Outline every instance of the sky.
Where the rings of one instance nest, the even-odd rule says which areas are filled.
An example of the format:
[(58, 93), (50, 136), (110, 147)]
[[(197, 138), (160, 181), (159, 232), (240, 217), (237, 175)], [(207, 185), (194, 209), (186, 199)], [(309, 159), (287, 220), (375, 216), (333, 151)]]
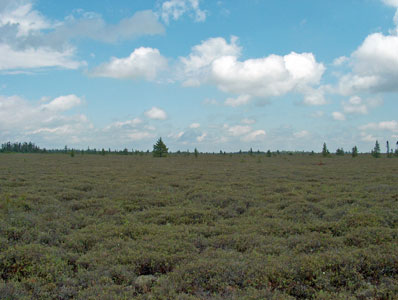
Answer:
[(384, 150), (387, 139), (394, 146), (398, 139), (398, 0), (139, 0), (65, 1), (43, 0), (0, 0), (0, 142), (31, 141), (42, 148), (98, 148), (150, 150), (160, 136), (171, 151), (197, 149), (205, 152), (258, 150), (321, 151), (324, 141), (332, 153), (341, 147), (349, 151), (355, 144), (361, 152), (371, 151), (377, 139)]

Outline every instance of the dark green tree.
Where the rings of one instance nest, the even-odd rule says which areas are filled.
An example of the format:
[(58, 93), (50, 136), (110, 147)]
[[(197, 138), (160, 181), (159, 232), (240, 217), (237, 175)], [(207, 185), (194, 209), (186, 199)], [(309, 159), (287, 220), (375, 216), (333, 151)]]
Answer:
[(336, 151), (336, 155), (340, 156), (344, 156), (344, 149), (342, 148), (338, 148)]
[(358, 155), (358, 150), (357, 146), (354, 146), (352, 149), (352, 157), (357, 157)]
[(378, 141), (376, 140), (375, 146), (371, 152), (372, 156), (375, 158), (379, 158), (380, 156), (380, 145)]
[(267, 158), (268, 157), (271, 157), (272, 155), (271, 151), (269, 149), (266, 153)]
[(153, 147), (153, 156), (156, 157), (166, 157), (168, 153), (168, 149), (162, 140), (161, 136)]
[(326, 143), (323, 144), (322, 154), (325, 158), (326, 157), (330, 155), (330, 153), (328, 149), (327, 148)]
[(196, 158), (197, 158), (199, 154), (199, 150), (198, 152), (197, 148), (194, 149), (194, 154)]
[(386, 142), (387, 153), (387, 157), (391, 157), (390, 148), (389, 141)]

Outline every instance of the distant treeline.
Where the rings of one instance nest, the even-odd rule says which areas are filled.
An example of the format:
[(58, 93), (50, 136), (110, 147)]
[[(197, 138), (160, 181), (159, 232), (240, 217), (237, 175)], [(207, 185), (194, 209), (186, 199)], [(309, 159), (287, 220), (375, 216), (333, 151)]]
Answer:
[[(1, 144), (0, 153), (61, 153), (70, 154), (73, 156), (76, 154), (94, 154), (105, 155), (110, 154), (133, 155), (141, 155), (150, 154), (153, 152), (149, 150), (144, 151), (124, 148), (123, 150), (99, 149), (94, 148), (80, 149), (69, 148), (66, 146), (61, 149), (51, 149), (41, 148), (32, 142), (13, 142), (15, 143), (8, 142)], [(218, 152), (199, 152), (196, 148), (192, 153), (188, 150), (183, 151), (179, 150), (174, 152), (167, 152), (172, 155), (188, 155), (193, 154), (196, 156), (199, 154), (222, 154), (220, 155), (244, 154), (252, 156), (255, 155), (265, 155), (269, 157), (281, 155), (314, 155), (320, 152), (308, 151), (278, 151), (280, 150), (272, 151), (271, 150), (265, 151), (259, 151), (261, 150), (254, 151), (251, 147), (248, 151), (228, 152), (221, 150)], [(342, 148), (338, 148), (335, 153), (336, 155), (341, 156), (346, 154), (350, 154), (354, 157), (358, 155), (358, 150), (356, 146), (354, 146), (351, 151), (346, 151)], [(387, 141), (387, 156), (390, 157), (394, 156), (398, 157), (398, 141), (397, 144), (397, 148), (395, 151), (390, 147)], [(380, 157), (381, 152), (379, 143), (376, 140), (376, 144), (371, 153), (374, 157)], [(321, 154), (326, 157), (331, 155), (324, 142)]]
[(31, 142), (27, 143), (28, 142), (20, 143), (14, 143), (8, 142), (1, 145), (1, 149), (0, 152), (7, 152), (26, 153), (39, 153), (46, 152), (46, 149), (42, 149)]

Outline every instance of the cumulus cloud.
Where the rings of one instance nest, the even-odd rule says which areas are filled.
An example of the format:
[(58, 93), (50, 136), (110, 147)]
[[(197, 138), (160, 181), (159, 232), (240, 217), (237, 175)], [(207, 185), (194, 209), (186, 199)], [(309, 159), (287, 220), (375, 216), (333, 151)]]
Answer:
[(22, 50), (16, 50), (5, 44), (0, 44), (0, 70), (25, 69), (31, 69), (47, 67), (58, 67), (68, 69), (76, 69), (87, 64), (81, 61), (81, 62), (74, 60), (74, 49), (70, 48), (64, 51), (60, 52), (45, 48), (29, 48)]
[(184, 14), (188, 13), (192, 17), (193, 17), (196, 22), (202, 22), (206, 20), (206, 12), (200, 9), (199, 4), (199, 0), (171, 0), (163, 2), (161, 6), (160, 12), (160, 16), (167, 25), (170, 21), (170, 19), (177, 20), (181, 18)]
[(49, 141), (56, 144), (63, 143), (67, 141), (75, 142), (82, 141), (88, 136), (87, 132), (91, 130), (93, 126), (84, 114), (76, 114), (72, 115), (63, 113), (82, 102), (77, 96), (72, 95), (58, 97), (48, 103), (30, 102), (18, 96), (5, 97), (0, 95), (0, 138), (3, 140), (38, 140), (44, 142)]
[[(310, 88), (319, 83), (325, 69), (324, 65), (317, 62), (312, 53), (297, 53), (293, 52), (285, 56), (271, 55), (262, 58), (240, 61), (241, 49), (237, 44), (237, 37), (232, 37), (229, 44), (224, 38), (214, 38), (204, 41), (199, 45), (193, 47), (192, 52), (188, 57), (180, 59), (183, 67), (184, 73), (190, 82), (195, 82), (196, 84), (207, 83), (214, 84), (221, 90), (225, 92), (253, 97), (266, 98), (283, 95), (290, 92), (299, 92), (307, 95), (307, 103), (324, 104), (322, 91), (318, 91)], [(234, 104), (238, 102), (230, 100), (230, 104)]]
[(44, 30), (51, 30), (55, 25), (50, 22), (36, 10), (34, 10), (32, 2), (27, 0), (20, 0), (14, 1), (4, 0), (0, 6), (0, 70), (27, 69), (47, 67), (57, 67), (71, 69), (75, 69), (85, 64), (84, 62), (78, 61), (74, 58), (75, 51), (74, 47), (68, 45), (55, 49), (45, 44), (41, 44), (36, 40), (40, 40)]
[(342, 56), (337, 58), (333, 61), (333, 65), (336, 66), (340, 66), (344, 64), (349, 61), (349, 58), (345, 56)]
[(386, 5), (398, 8), (398, 0), (382, 0), (382, 2)]
[(248, 142), (257, 141), (262, 139), (266, 136), (266, 132), (263, 130), (255, 130), (246, 135), (242, 138), (243, 141)]
[(3, 0), (0, 6), (0, 27), (9, 26), (15, 26), (17, 29), (17, 37), (27, 36), (30, 32), (35, 31), (46, 29), (52, 27), (51, 23), (39, 12), (33, 9), (33, 5), (31, 1), (25, 0)]
[(395, 139), (398, 135), (398, 120), (389, 120), (391, 121), (386, 121), (374, 122), (359, 126), (361, 140), (367, 142), (373, 142), (376, 140), (381, 140), (387, 138), (391, 138)]
[(386, 36), (381, 33), (375, 33), (368, 36), (362, 44), (350, 57), (350, 63), (352, 67), (352, 72), (342, 77), (339, 83), (339, 89), (342, 94), (353, 94), (363, 92), (394, 92), (398, 91), (398, 35), (390, 35)]
[(215, 60), (224, 56), (239, 56), (241, 52), (241, 48), (237, 44), (237, 37), (232, 37), (229, 44), (224, 38), (211, 38), (192, 48), (191, 54), (187, 57), (180, 58), (183, 70), (182, 76), (183, 78), (188, 77), (185, 81), (185, 86), (195, 86), (199, 85), (208, 79), (209, 74), (211, 71), (211, 65)]
[(197, 142), (201, 142), (205, 140), (204, 139), (207, 137), (207, 133), (203, 133), (203, 134), (199, 136), (196, 138)]
[(347, 101), (343, 101), (342, 104), (343, 110), (345, 114), (360, 114), (365, 115), (369, 113), (369, 109), (374, 108), (382, 104), (382, 102), (381, 98), (373, 98), (365, 99), (365, 100), (358, 96), (353, 96)]
[(228, 133), (233, 136), (240, 136), (248, 133), (252, 130), (250, 126), (237, 125), (228, 128)]
[(46, 67), (54, 67), (70, 69), (76, 69), (87, 64), (75, 58), (76, 48), (70, 43), (77, 38), (86, 38), (98, 40), (104, 42), (114, 42), (133, 38), (142, 35), (160, 34), (165, 31), (163, 25), (159, 23), (155, 14), (150, 11), (142, 11), (135, 13), (132, 17), (121, 20), (119, 24), (107, 24), (99, 14), (78, 11), (78, 15), (71, 15), (60, 21), (50, 21), (38, 11), (34, 7), (32, 0), (3, 0), (0, 4), (0, 70), (29, 69), (34, 69)]
[(159, 72), (167, 67), (167, 60), (160, 53), (158, 49), (140, 47), (142, 48), (135, 49), (127, 58), (117, 58), (113, 57), (109, 63), (105, 63), (94, 69), (91, 73), (92, 76), (103, 77), (107, 77), (121, 79), (138, 79), (143, 78), (149, 80), (154, 80)]
[(76, 95), (70, 94), (72, 95), (61, 96), (56, 98), (47, 104), (43, 105), (42, 107), (49, 110), (54, 111), (65, 111), (70, 109), (81, 104), (82, 100), (78, 97)]
[(342, 121), (346, 120), (346, 118), (344, 114), (340, 112), (333, 112), (332, 115), (333, 119), (338, 121)]
[(156, 107), (152, 107), (151, 109), (145, 112), (145, 115), (149, 118), (155, 120), (163, 120), (167, 119), (167, 115), (165, 111), (161, 109)]
[(390, 121), (383, 121), (376, 123), (369, 123), (365, 125), (360, 126), (360, 130), (386, 130), (394, 132), (398, 132), (398, 121), (394, 120)]
[(296, 138), (300, 138), (298, 139), (307, 137), (311, 134), (308, 131), (304, 130), (301, 131), (295, 132), (294, 131), (293, 136)]
[(226, 92), (250, 95), (263, 98), (274, 96), (280, 96), (296, 89), (302, 85), (318, 83), (325, 69), (323, 65), (316, 62), (314, 56), (309, 53), (298, 54), (294, 53), (284, 56), (271, 55), (267, 57), (258, 59), (251, 59), (241, 62), (237, 60), (237, 57), (229, 56), (222, 57), (214, 61), (212, 65), (212, 78), (220, 89)]
[(229, 136), (236, 137), (238, 137), (241, 141), (246, 142), (260, 141), (261, 140), (266, 136), (266, 132), (265, 131), (260, 129), (258, 130), (253, 130), (252, 126), (246, 125), (241, 125), (229, 126), (228, 124), (224, 124), (223, 128), (224, 128)]
[(198, 123), (193, 123), (189, 126), (191, 129), (195, 129), (200, 127), (200, 124)]
[(235, 107), (248, 104), (251, 98), (249, 95), (241, 95), (235, 98), (227, 98), (224, 103), (225, 105)]

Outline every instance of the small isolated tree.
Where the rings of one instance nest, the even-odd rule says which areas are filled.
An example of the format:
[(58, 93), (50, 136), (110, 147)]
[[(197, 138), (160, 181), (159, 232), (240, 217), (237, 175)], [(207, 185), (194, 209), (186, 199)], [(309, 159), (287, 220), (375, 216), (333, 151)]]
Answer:
[(386, 142), (387, 153), (387, 157), (391, 157), (390, 150), (390, 148), (389, 141)]
[(194, 149), (194, 154), (196, 158), (197, 158), (199, 154), (199, 150), (198, 152), (197, 148)]
[(153, 156), (156, 157), (166, 157), (168, 152), (168, 149), (162, 140), (161, 136), (153, 147)]
[(336, 151), (336, 155), (340, 156), (344, 156), (344, 149), (342, 148), (338, 148)]
[(379, 158), (380, 156), (380, 145), (378, 141), (376, 140), (375, 146), (371, 152), (372, 156), (375, 158)]
[(326, 143), (323, 144), (322, 154), (325, 158), (326, 157), (330, 155), (330, 153), (328, 149), (327, 148)]
[(358, 155), (358, 150), (357, 146), (354, 146), (352, 149), (352, 157), (357, 157)]
[(251, 156), (253, 155), (253, 151), (252, 148), (250, 148), (249, 153), (250, 157)]
[(271, 151), (269, 149), (266, 153), (267, 158), (268, 157), (271, 157), (272, 155)]
[(75, 156), (75, 152), (73, 148), (70, 153), (70, 156), (73, 157)]

